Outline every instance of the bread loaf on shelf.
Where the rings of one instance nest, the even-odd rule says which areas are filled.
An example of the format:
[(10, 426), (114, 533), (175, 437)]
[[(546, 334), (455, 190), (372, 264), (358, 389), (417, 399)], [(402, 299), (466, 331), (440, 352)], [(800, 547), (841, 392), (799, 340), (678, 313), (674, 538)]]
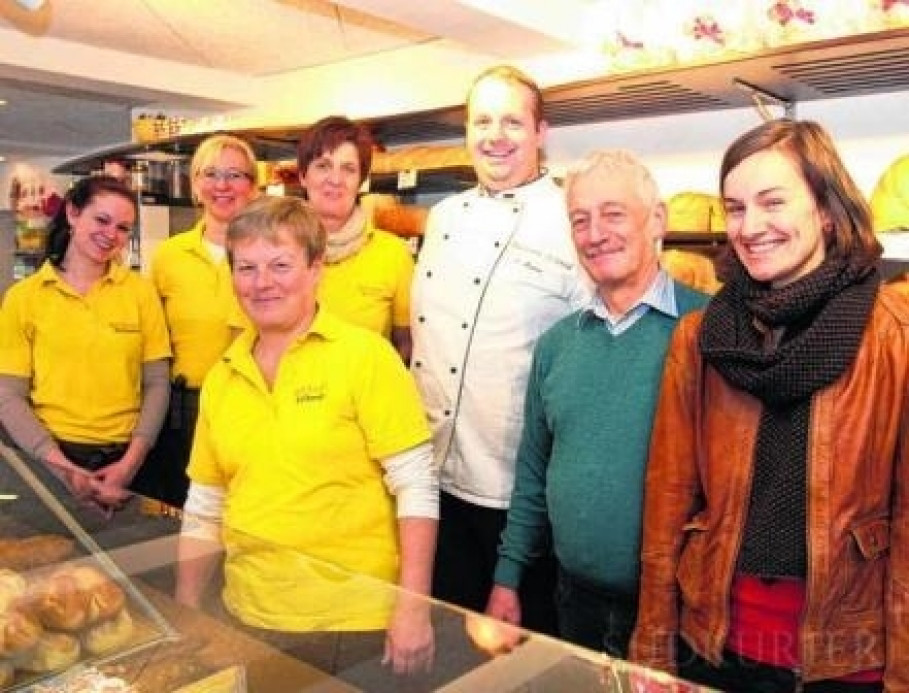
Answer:
[(22, 571), (26, 571), (34, 568), (58, 563), (72, 556), (74, 551), (74, 541), (62, 536), (51, 534), (42, 534), (20, 539), (0, 539), (0, 568)]
[(412, 146), (384, 152), (376, 152), (373, 156), (371, 172), (375, 174), (390, 173), (409, 170), (433, 169), (460, 166), (470, 166), (471, 162), (468, 152), (463, 146)]
[(672, 196), (667, 203), (668, 212), (667, 227), (668, 232), (725, 232), (725, 215), (721, 201), (717, 196), (700, 192), (688, 191), (678, 193)]

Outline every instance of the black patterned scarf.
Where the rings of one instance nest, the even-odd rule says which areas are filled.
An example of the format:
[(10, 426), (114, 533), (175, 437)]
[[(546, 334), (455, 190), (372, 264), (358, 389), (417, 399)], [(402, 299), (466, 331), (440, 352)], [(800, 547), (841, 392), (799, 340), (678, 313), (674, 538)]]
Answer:
[(836, 381), (854, 361), (881, 280), (875, 268), (856, 268), (836, 253), (829, 253), (824, 263), (812, 272), (780, 289), (752, 280), (740, 263), (734, 262), (729, 280), (706, 308), (699, 344), (704, 360), (717, 370), (730, 385), (754, 395), (764, 404), (754, 452), (754, 473), (745, 536), (739, 559), (739, 570), (751, 574), (774, 576), (806, 574), (806, 449), (810, 420), (811, 395)]

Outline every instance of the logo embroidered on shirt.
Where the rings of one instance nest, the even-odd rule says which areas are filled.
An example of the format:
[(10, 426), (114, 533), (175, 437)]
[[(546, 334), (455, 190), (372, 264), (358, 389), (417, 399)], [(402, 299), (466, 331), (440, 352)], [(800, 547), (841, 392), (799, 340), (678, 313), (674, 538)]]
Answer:
[(305, 385), (297, 389), (295, 396), (297, 404), (320, 401), (325, 398), (325, 386), (320, 384), (318, 385)]
[(110, 322), (110, 328), (116, 332), (131, 333), (136, 333), (140, 332), (140, 328), (138, 324), (133, 323), (115, 322)]

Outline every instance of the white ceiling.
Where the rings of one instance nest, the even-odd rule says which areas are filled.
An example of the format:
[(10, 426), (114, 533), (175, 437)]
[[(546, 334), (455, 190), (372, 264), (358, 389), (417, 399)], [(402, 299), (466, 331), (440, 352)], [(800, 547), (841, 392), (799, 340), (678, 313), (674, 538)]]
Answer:
[[(570, 4), (589, 0), (499, 0), (485, 3), (481, 0), (273, 0), (47, 0), (38, 11), (28, 12), (14, 0), (0, 0), (0, 98), (8, 102), (0, 108), (0, 156), (71, 156), (129, 139), (130, 108), (148, 106), (217, 112), (236, 104), (229, 94), (210, 94), (210, 85), (200, 84), (195, 94), (181, 86), (170, 91), (163, 64), (178, 72), (192, 68), (218, 71), (217, 75), (237, 79), (264, 78), (308, 67), (337, 63), (419, 44), (446, 41), (507, 59), (565, 49), (571, 29), (552, 15), (571, 15)], [(99, 79), (92, 69), (73, 72), (71, 66), (46, 57), (70, 53), (84, 61), (87, 54), (107, 75), (121, 64), (125, 73), (121, 84)], [(136, 55), (149, 60), (151, 74), (144, 74)], [(389, 79), (407, 79), (406, 75), (389, 75)]]

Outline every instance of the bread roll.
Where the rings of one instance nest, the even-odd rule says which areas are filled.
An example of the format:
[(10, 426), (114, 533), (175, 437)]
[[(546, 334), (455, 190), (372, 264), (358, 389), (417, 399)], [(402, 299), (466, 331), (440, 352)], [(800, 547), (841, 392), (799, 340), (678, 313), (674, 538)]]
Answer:
[(87, 625), (89, 616), (89, 596), (80, 589), (74, 577), (64, 570), (53, 574), (34, 587), (34, 596), (30, 598), (31, 607), (42, 625), (46, 628), (63, 631), (76, 631)]
[(36, 673), (44, 673), (64, 669), (74, 664), (79, 659), (81, 651), (79, 640), (75, 637), (64, 633), (46, 632), (41, 635), (33, 649), (16, 660), (17, 666), (24, 670)]
[(874, 229), (878, 233), (900, 228), (909, 228), (909, 155), (903, 155), (890, 164), (877, 182), (870, 198)]
[(88, 609), (87, 624), (93, 624), (115, 617), (122, 609), (125, 602), (125, 596), (121, 587), (109, 577), (96, 568), (89, 566), (79, 566), (71, 569), (70, 574), (76, 582), (77, 588), (86, 596)]
[(0, 568), (24, 571), (37, 567), (58, 563), (71, 556), (74, 549), (74, 541), (65, 537), (51, 534), (44, 534), (22, 539), (0, 539)]
[(42, 633), (41, 625), (32, 617), (25, 612), (18, 609), (10, 609), (0, 615), (0, 657), (9, 657), (17, 655), (35, 646)]
[(82, 636), (84, 646), (87, 651), (94, 655), (100, 654), (116, 650), (128, 642), (134, 631), (133, 621), (127, 609), (123, 609), (112, 619), (102, 622), (86, 630)]
[(24, 577), (14, 571), (6, 569), (0, 569), (0, 614), (6, 612), (8, 608), (25, 594), (26, 590), (26, 582)]

